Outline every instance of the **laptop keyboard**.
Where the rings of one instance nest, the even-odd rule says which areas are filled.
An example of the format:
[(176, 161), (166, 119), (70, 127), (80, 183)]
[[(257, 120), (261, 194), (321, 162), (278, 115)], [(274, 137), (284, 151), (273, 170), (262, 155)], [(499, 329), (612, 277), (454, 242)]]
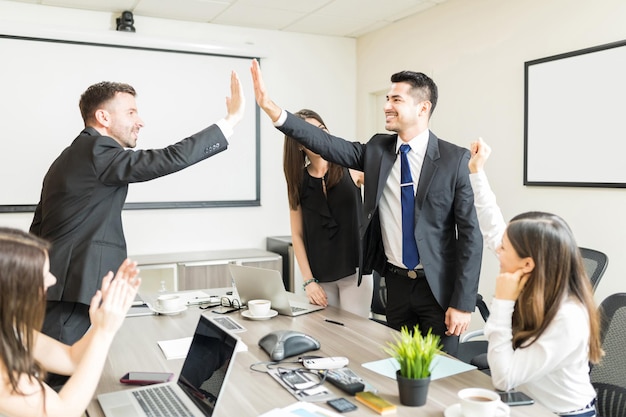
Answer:
[(291, 311), (294, 313), (307, 310), (306, 308), (299, 307), (295, 306), (291, 306)]
[(192, 413), (177, 397), (173, 390), (169, 385), (150, 388), (146, 390), (134, 391), (133, 394), (145, 413), (149, 417), (193, 417)]

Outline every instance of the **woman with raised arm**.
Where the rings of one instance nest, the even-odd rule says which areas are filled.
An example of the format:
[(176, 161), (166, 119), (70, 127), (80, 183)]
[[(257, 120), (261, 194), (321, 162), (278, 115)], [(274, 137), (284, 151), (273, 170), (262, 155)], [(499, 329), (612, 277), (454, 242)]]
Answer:
[(603, 355), (599, 333), (599, 319), (590, 284), (575, 238), (567, 223), (557, 215), (543, 212), (527, 212), (515, 217), (506, 225), (483, 170), (491, 149), (480, 139), (471, 145), (472, 156), (469, 163), (470, 173), (480, 226), (486, 245), (497, 253), (500, 263), (500, 273), (496, 280), (496, 286), (485, 331), (488, 342), (488, 360), (494, 386), (505, 391), (520, 388), (547, 408), (561, 416), (596, 417), (595, 403), (596, 393), (589, 378), (589, 363), (598, 363)]
[[(92, 298), (89, 311), (92, 325), (86, 334), (72, 346), (65, 345), (41, 333), (46, 303), (46, 290), (56, 283), (56, 278), (51, 274), (48, 255), (49, 243), (23, 231), (7, 228), (0, 229), (0, 417), (28, 417), (32, 416), (61, 417), (82, 416), (96, 389), (110, 345), (126, 314), (136, 294), (140, 283), (136, 264), (127, 259), (122, 264), (115, 275), (110, 271), (103, 279), (102, 286)], [(71, 376), (66, 384), (58, 393), (43, 381), (48, 371)]]

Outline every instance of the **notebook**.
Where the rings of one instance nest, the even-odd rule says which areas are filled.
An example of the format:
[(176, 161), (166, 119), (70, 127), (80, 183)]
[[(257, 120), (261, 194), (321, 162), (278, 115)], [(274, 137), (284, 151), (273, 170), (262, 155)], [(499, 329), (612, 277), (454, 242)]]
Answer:
[(98, 395), (98, 400), (106, 417), (179, 416), (211, 416), (215, 408), (219, 403), (219, 398), (234, 362), (238, 339), (205, 317), (201, 316), (181, 371), (178, 381), (139, 387), (137, 388)]
[(311, 304), (304, 302), (300, 302), (289, 300), (287, 291), (285, 289), (281, 274), (276, 270), (229, 264), (228, 266), (238, 294), (242, 304), (246, 304), (248, 300), (257, 299), (267, 299), (271, 301), (271, 308), (280, 314), (290, 316), (296, 316), (309, 313), (323, 309), (324, 307)]

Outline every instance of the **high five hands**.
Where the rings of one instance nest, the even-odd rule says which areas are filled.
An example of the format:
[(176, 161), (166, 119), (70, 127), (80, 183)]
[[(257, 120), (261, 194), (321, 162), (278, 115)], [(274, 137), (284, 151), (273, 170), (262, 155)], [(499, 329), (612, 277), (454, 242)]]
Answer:
[(230, 83), (231, 97), (226, 97), (227, 115), (224, 119), (233, 127), (243, 118), (245, 105), (245, 99), (240, 81), (236, 72), (231, 71)]
[(259, 106), (270, 118), (275, 123), (281, 115), (282, 109), (278, 106), (269, 98), (262, 76), (261, 70), (258, 62), (255, 58), (252, 62), (251, 71), (256, 102)]

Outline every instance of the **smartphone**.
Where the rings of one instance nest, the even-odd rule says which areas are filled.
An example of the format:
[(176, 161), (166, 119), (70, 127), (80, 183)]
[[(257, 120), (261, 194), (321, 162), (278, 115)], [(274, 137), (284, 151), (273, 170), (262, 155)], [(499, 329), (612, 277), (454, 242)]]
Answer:
[(341, 413), (343, 413), (356, 410), (358, 407), (354, 404), (344, 398), (335, 398), (337, 399), (328, 400), (327, 403), (329, 405), (336, 410)]
[(515, 406), (530, 405), (534, 403), (534, 400), (522, 392), (512, 391), (507, 392), (499, 392), (502, 401), (510, 406)]
[(147, 385), (166, 382), (171, 381), (174, 375), (173, 373), (159, 372), (129, 372), (120, 378), (120, 382), (122, 383), (134, 385)]

